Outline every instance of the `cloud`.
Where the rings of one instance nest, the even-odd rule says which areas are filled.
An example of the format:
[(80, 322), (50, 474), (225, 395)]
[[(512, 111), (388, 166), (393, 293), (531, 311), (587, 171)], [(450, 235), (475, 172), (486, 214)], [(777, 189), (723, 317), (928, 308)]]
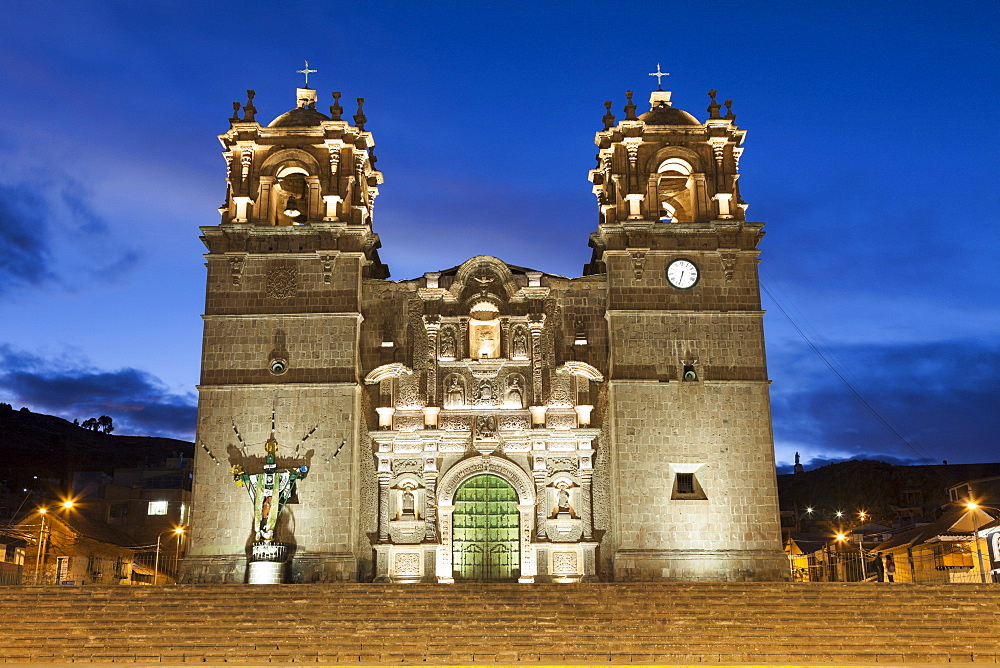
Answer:
[(784, 377), (775, 379), (773, 402), (775, 437), (780, 461), (787, 464), (791, 448), (800, 451), (806, 460), (861, 458), (916, 460), (925, 457), (933, 461), (971, 462), (996, 460), (995, 435), (1000, 428), (1000, 387), (995, 380), (1000, 376), (1000, 343), (994, 341), (956, 340), (935, 343), (838, 346), (830, 350), (828, 356), (874, 410), (904, 439), (915, 446), (915, 451), (908, 448), (811, 352), (800, 346), (772, 358), (770, 367)]
[(17, 351), (5, 344), (0, 349), (0, 387), (13, 405), (25, 405), (35, 412), (53, 413), (69, 419), (83, 419), (107, 414), (115, 420), (116, 433), (149, 436), (162, 436), (192, 440), (196, 421), (196, 398), (192, 395), (178, 395), (169, 391), (157, 377), (135, 368), (107, 371), (74, 364), (63, 359), (51, 360)]
[(67, 290), (78, 289), (80, 275), (103, 281), (118, 280), (138, 263), (139, 255), (133, 250), (116, 248), (106, 223), (89, 202), (89, 192), (74, 179), (56, 172), (50, 172), (43, 175), (33, 174), (14, 182), (0, 183), (0, 280), (0, 296), (27, 287), (59, 286)]
[(0, 254), (0, 293), (25, 285), (37, 285), (53, 279), (53, 275), (48, 266), (51, 253), (48, 241), (48, 230), (46, 218), (37, 214), (45, 207), (39, 195), (27, 188), (0, 184), (0, 246), (3, 250)]

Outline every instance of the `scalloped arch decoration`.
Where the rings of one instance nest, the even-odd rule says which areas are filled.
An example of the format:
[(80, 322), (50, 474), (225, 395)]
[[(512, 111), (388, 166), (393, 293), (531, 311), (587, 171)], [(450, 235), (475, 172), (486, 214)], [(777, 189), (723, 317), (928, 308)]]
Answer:
[(455, 493), (461, 484), (475, 475), (486, 473), (497, 475), (513, 486), (518, 495), (520, 505), (534, 505), (534, 485), (530, 476), (518, 465), (506, 459), (493, 456), (474, 456), (456, 463), (442, 476), (438, 485), (438, 505), (452, 506)]

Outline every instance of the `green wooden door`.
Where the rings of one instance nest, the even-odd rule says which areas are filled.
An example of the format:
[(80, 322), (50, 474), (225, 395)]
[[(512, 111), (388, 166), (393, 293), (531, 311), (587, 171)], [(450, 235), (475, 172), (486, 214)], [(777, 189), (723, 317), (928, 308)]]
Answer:
[(494, 475), (483, 474), (472, 477), (459, 487), (454, 498), (455, 509), (453, 515), (453, 571), (455, 580), (502, 581), (516, 581), (520, 574), (519, 525), (518, 498), (514, 488), (504, 480)]

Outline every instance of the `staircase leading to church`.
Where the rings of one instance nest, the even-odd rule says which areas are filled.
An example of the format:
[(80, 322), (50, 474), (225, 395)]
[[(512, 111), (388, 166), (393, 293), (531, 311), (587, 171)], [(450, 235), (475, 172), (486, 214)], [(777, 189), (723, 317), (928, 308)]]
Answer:
[(412, 585), (332, 584), (271, 586), (193, 585), (147, 587), (59, 586), (0, 587), (0, 661), (12, 662), (273, 663), (373, 664), (546, 663), (550, 664), (651, 663), (875, 663), (1000, 662), (1000, 589), (994, 585), (823, 584), (723, 583), (596, 584), (568, 585)]

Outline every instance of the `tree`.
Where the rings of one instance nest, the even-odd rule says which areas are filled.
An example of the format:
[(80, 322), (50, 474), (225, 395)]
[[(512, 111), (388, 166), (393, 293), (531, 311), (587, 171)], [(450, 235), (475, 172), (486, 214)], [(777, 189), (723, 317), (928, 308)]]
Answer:
[(106, 415), (101, 415), (97, 420), (97, 424), (100, 429), (103, 433), (108, 434), (112, 433), (114, 430), (113, 422), (112, 418)]
[(94, 418), (85, 419), (81, 425), (84, 429), (89, 429), (95, 431), (98, 429), (98, 420)]

